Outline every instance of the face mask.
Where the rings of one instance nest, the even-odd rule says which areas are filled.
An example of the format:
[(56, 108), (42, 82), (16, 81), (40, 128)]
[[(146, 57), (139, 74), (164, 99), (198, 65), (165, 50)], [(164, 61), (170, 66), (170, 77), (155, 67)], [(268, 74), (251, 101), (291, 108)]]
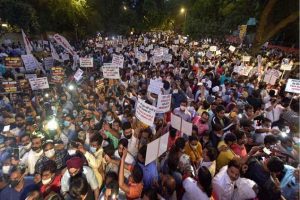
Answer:
[(291, 147), (286, 147), (286, 149), (288, 152), (292, 152), (293, 150), (293, 148)]
[(79, 126), (85, 131), (86, 131), (90, 128), (89, 127), (88, 125), (82, 126), (84, 125)]
[(197, 145), (190, 145), (193, 150), (196, 150), (197, 149)]
[(43, 180), (42, 178), (42, 183), (43, 185), (47, 185), (51, 182), (52, 178), (50, 177), (49, 179)]
[(25, 146), (24, 147), (25, 150), (29, 150), (31, 147), (32, 143), (31, 142)]
[(94, 147), (90, 147), (90, 151), (91, 153), (95, 153), (97, 150), (98, 149)]
[(20, 183), (21, 179), (21, 178), (18, 180), (10, 181), (10, 187), (13, 188), (14, 188)]
[(178, 92), (178, 89), (174, 89), (173, 92), (175, 94), (179, 93)]
[(66, 127), (70, 126), (70, 122), (68, 121), (64, 121), (63, 125)]
[(3, 174), (9, 174), (9, 171), (11, 167), (10, 165), (6, 165), (8, 166), (3, 166), (2, 169)]
[(73, 111), (73, 117), (77, 117), (78, 115), (77, 111)]
[(108, 122), (112, 121), (112, 117), (110, 116), (106, 116), (105, 120), (106, 118), (106, 122), (107, 120)]
[(128, 135), (124, 135), (125, 138), (128, 139), (128, 140), (132, 138), (132, 134)]
[(222, 136), (222, 134), (216, 134), (217, 137), (221, 138)]
[(69, 151), (68, 149), (68, 154), (71, 156), (76, 154), (76, 150), (74, 149), (70, 149)]
[(46, 157), (51, 158), (55, 155), (55, 150), (53, 149), (51, 149), (47, 151), (46, 150), (45, 155)]
[(40, 150), (40, 147), (32, 147), (31, 149), (36, 152)]
[(186, 109), (186, 107), (184, 106), (180, 106), (180, 110), (185, 111)]

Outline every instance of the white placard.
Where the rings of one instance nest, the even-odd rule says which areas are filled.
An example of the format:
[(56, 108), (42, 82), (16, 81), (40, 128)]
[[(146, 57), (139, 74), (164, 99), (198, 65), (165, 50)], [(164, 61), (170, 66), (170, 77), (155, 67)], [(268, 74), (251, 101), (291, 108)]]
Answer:
[(148, 58), (147, 54), (146, 53), (142, 54), (143, 53), (139, 54), (138, 58), (141, 63), (146, 62), (147, 62)]
[(207, 56), (210, 60), (213, 56), (211, 51), (207, 51), (206, 54), (206, 58)]
[(167, 133), (163, 135), (159, 138), (160, 140), (159, 144), (158, 157), (160, 156), (167, 151), (168, 147), (168, 143), (169, 133), (168, 131)]
[(81, 79), (84, 72), (83, 70), (79, 69), (78, 69), (74, 75), (74, 79), (77, 81), (79, 81)]
[(122, 55), (118, 55), (114, 54), (113, 56), (112, 63), (114, 65), (120, 67), (118, 68), (123, 68), (124, 61), (124, 57)]
[(286, 92), (290, 92), (300, 94), (300, 80), (296, 79), (288, 79), (285, 90)]
[(213, 51), (211, 52), (217, 51), (217, 46), (210, 46), (209, 51)]
[(36, 60), (32, 54), (27, 54), (29, 55), (21, 55), (21, 57), (22, 59), (26, 70), (29, 71), (35, 70), (38, 66), (38, 64)]
[(35, 74), (25, 74), (25, 78), (29, 80), (30, 79), (36, 79), (37, 77), (37, 75)]
[(282, 61), (281, 65), (280, 70), (284, 70), (289, 71), (291, 70), (293, 65), (291, 65), (293, 64), (289, 62), (291, 61), (287, 58), (284, 58)]
[(106, 62), (106, 64), (102, 66), (103, 77), (109, 79), (120, 79), (119, 68), (120, 67), (111, 64), (107, 64)]
[(158, 155), (159, 145), (159, 138), (147, 144), (147, 149), (145, 161), (145, 165), (147, 165), (155, 160), (156, 160), (156, 159)]
[(181, 131), (181, 118), (180, 117), (175, 115), (175, 114), (172, 113), (171, 116), (171, 126), (177, 130)]
[(233, 52), (235, 51), (236, 47), (235, 47), (231, 45), (230, 45), (229, 49), (232, 53)]
[(163, 60), (167, 62), (171, 62), (172, 60), (172, 55), (171, 54), (167, 54), (163, 56)]
[(148, 87), (148, 92), (153, 93), (158, 95), (161, 94), (161, 90), (163, 87), (163, 82), (159, 80), (150, 80), (150, 83)]
[(216, 53), (216, 55), (221, 55), (221, 51), (219, 50), (217, 50)]
[(182, 120), (181, 131), (182, 132), (189, 136), (192, 135), (192, 130), (193, 124), (184, 120)]
[(44, 60), (44, 66), (46, 70), (50, 70), (54, 65), (54, 59), (51, 57), (46, 57)]
[(157, 107), (157, 113), (164, 113), (170, 111), (171, 103), (171, 96), (173, 95), (169, 94), (167, 95), (160, 95), (158, 96)]
[(87, 68), (93, 67), (93, 58), (80, 58), (80, 67)]
[(63, 55), (61, 56), (63, 61), (71, 60), (70, 59), (70, 57), (68, 53), (63, 53), (65, 54), (61, 54)]
[(32, 90), (46, 89), (50, 87), (49, 86), (48, 82), (47, 77), (40, 77), (42, 78), (30, 79), (29, 80), (31, 87)]
[(179, 44), (179, 40), (174, 40), (174, 44), (177, 45)]
[(270, 69), (272, 70), (267, 71), (264, 76), (264, 82), (267, 82), (265, 83), (273, 85), (275, 84), (277, 79), (280, 77), (281, 73), (280, 71), (274, 69)]
[(242, 56), (242, 61), (245, 62), (249, 62), (251, 58), (251, 56)]
[(138, 99), (137, 105), (136, 108), (135, 116), (141, 121), (145, 124), (151, 126), (153, 125), (156, 113), (156, 107), (153, 106), (144, 102), (142, 99)]
[(153, 53), (155, 57), (159, 57), (163, 56), (164, 52), (163, 48), (158, 48), (154, 49)]
[(162, 62), (163, 58), (163, 56), (153, 56), (152, 58), (153, 64), (156, 64)]

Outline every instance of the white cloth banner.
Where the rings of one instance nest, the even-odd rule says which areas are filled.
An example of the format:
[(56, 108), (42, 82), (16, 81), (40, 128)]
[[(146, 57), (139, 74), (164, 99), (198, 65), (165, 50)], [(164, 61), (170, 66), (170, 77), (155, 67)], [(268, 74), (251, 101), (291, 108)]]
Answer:
[(119, 67), (119, 68), (123, 68), (124, 61), (124, 57), (122, 55), (118, 55), (114, 54), (112, 60), (112, 64)]
[(169, 94), (167, 95), (160, 95), (158, 96), (157, 109), (157, 113), (164, 113), (170, 111), (171, 103), (171, 96), (173, 95)]
[(48, 80), (47, 77), (40, 77), (42, 78), (30, 79), (29, 80), (31, 87), (32, 90), (47, 89), (49, 88)]
[(288, 79), (285, 90), (286, 92), (290, 92), (300, 94), (300, 80), (296, 79)]
[(80, 67), (87, 68), (93, 67), (93, 58), (80, 58)]
[(28, 54), (26, 55), (21, 55), (21, 57), (22, 59), (26, 70), (29, 71), (35, 70), (38, 66), (38, 64), (36, 60), (32, 54)]
[(142, 122), (147, 125), (151, 126), (153, 125), (156, 113), (156, 107), (149, 104), (148, 104), (141, 99), (138, 99), (137, 105), (136, 108), (135, 116)]
[(112, 65), (110, 62), (109, 64), (107, 63), (102, 66), (103, 77), (109, 79), (120, 79), (119, 68), (118, 66)]
[(32, 47), (30, 42), (28, 38), (25, 34), (22, 28), (22, 33), (23, 41), (25, 45), (26, 54), (31, 54), (33, 50), (33, 47)]
[(69, 53), (73, 56), (77, 53), (73, 50), (73, 48), (72, 47), (66, 39), (67, 38), (65, 38), (62, 36), (58, 34), (55, 34), (53, 37), (54, 40), (60, 45)]

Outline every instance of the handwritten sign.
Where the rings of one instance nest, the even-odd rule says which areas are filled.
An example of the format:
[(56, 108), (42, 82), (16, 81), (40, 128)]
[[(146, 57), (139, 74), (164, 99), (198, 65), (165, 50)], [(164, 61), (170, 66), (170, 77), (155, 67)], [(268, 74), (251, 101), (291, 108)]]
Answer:
[(217, 51), (217, 47), (215, 46), (210, 46), (209, 51), (213, 51), (211, 52)]
[(169, 111), (171, 106), (171, 97), (172, 95), (170, 94), (168, 95), (159, 95), (158, 98), (157, 107), (157, 111), (155, 112), (160, 113), (164, 113)]
[(90, 68), (93, 67), (93, 58), (80, 58), (80, 67), (86, 68)]
[(28, 71), (32, 71), (36, 69), (38, 65), (37, 61), (34, 57), (33, 55), (29, 54), (27, 55), (21, 55), (21, 57), (23, 61), (25, 68)]
[(102, 66), (103, 77), (109, 79), (120, 79), (119, 68), (118, 66), (113, 65), (109, 63), (106, 63), (106, 64)]
[(33, 90), (45, 89), (49, 88), (48, 80), (47, 77), (40, 77), (42, 78), (30, 79), (29, 80), (32, 91)]
[(162, 56), (164, 57), (162, 59), (167, 62), (171, 62), (172, 60), (172, 55), (170, 54), (166, 54)]
[(51, 70), (51, 82), (54, 83), (63, 83), (64, 75), (64, 68), (62, 67), (52, 67)]
[(54, 59), (52, 57), (48, 57), (44, 59), (44, 66), (46, 70), (50, 70), (52, 66), (53, 68), (54, 64)]
[(289, 71), (291, 70), (293, 65), (288, 58), (284, 58), (282, 61), (281, 65), (280, 70), (284, 70)]
[(28, 79), (33, 79), (37, 78), (37, 75), (35, 74), (25, 74), (25, 78)]
[(5, 92), (9, 93), (13, 93), (17, 92), (17, 82), (15, 81), (9, 81), (5, 82), (2, 82), (2, 85), (5, 91)]
[(285, 90), (286, 92), (290, 92), (300, 94), (300, 80), (296, 79), (288, 79)]
[(77, 81), (79, 81), (82, 77), (84, 72), (82, 71), (84, 70), (78, 69), (74, 75), (74, 79)]
[(156, 111), (156, 107), (153, 106), (144, 102), (142, 99), (138, 99), (135, 116), (141, 121), (145, 124), (152, 126), (154, 122)]
[(122, 55), (118, 55), (114, 54), (113, 56), (112, 63), (114, 65), (120, 67), (118, 68), (123, 68), (124, 61), (124, 57)]
[(5, 63), (6, 68), (18, 68), (22, 67), (22, 61), (20, 57), (5, 57), (4, 63)]
[(148, 92), (153, 93), (158, 95), (161, 94), (161, 90), (163, 87), (163, 82), (159, 80), (150, 80), (150, 83), (148, 87)]

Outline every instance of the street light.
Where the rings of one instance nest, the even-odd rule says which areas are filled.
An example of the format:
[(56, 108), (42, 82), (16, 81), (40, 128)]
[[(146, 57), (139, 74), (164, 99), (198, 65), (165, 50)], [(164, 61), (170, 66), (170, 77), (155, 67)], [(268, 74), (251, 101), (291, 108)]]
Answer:
[(186, 23), (186, 19), (187, 11), (185, 8), (181, 8), (180, 11), (181, 14), (184, 14), (184, 19), (185, 17), (184, 21), (185, 19), (184, 23)]
[(180, 12), (181, 14), (185, 13), (185, 8), (181, 8)]
[(3, 27), (6, 27), (7, 29), (8, 25), (8, 24), (5, 23), (0, 25)]
[(127, 7), (125, 6), (123, 6), (124, 11), (128, 10), (127, 9)]

